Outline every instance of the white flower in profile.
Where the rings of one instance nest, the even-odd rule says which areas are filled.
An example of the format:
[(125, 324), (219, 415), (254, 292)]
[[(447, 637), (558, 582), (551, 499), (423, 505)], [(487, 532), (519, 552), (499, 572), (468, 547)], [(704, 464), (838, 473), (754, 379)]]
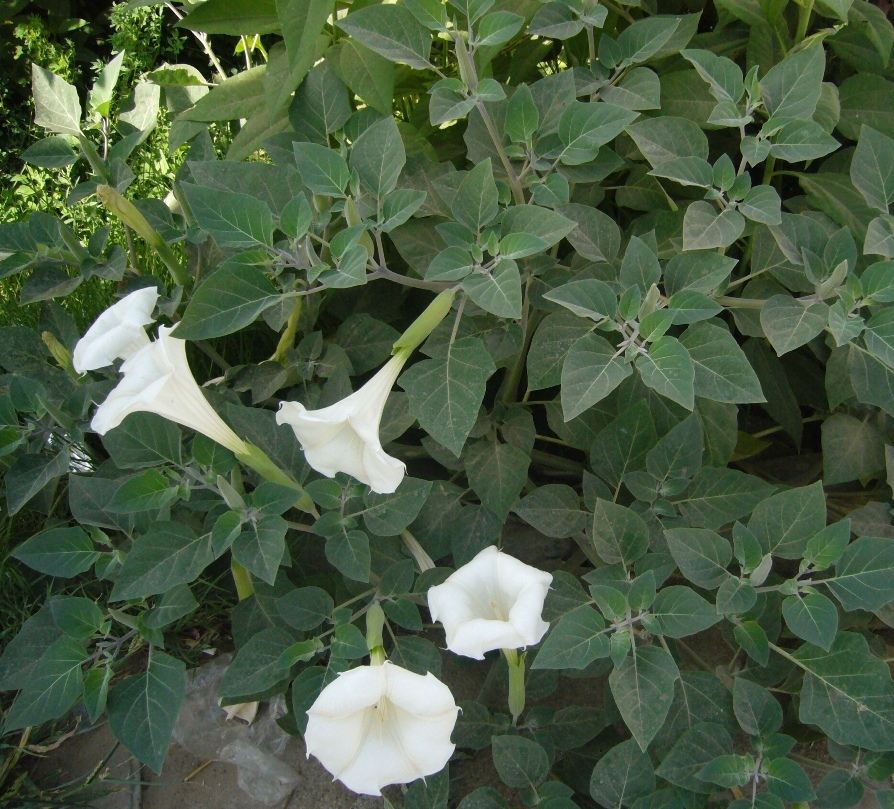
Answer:
[(169, 336), (172, 329), (162, 326), (157, 340), (148, 344), (129, 357), (121, 366), (123, 377), (96, 412), (91, 424), (92, 428), (101, 435), (120, 424), (127, 415), (139, 411), (152, 412), (203, 434), (239, 455), (249, 452), (249, 446), (238, 437), (209, 404), (195, 380), (187, 362), (185, 341)]
[(146, 287), (131, 293), (101, 313), (75, 347), (72, 359), (73, 368), (79, 373), (106, 367), (116, 359), (126, 359), (150, 342), (144, 327), (153, 322), (152, 312), (159, 296), (156, 287)]
[(446, 631), (447, 648), (456, 654), (482, 660), (485, 653), (497, 649), (511, 650), (539, 643), (550, 625), (541, 618), (544, 602), (552, 580), (551, 574), (528, 565), (490, 545), (440, 584), (428, 590), (428, 603), (433, 620), (442, 622)]
[(373, 491), (381, 494), (395, 492), (404, 476), (406, 467), (403, 462), (390, 456), (383, 450), (379, 436), (379, 427), (387, 399), (410, 351), (403, 349), (397, 352), (370, 380), (357, 391), (332, 405), (318, 410), (307, 410), (300, 402), (283, 402), (276, 416), (277, 423), (291, 426), (311, 467), (329, 478), (342, 471), (370, 486)]
[(309, 710), (305, 739), (308, 757), (313, 754), (334, 777), (356, 793), (379, 796), (384, 786), (406, 783), (439, 772), (447, 763), (455, 748), (450, 739), (456, 721), (458, 708), (449, 688), (430, 673), (421, 676), (387, 661), (380, 665), (361, 666), (345, 672), (325, 687)]

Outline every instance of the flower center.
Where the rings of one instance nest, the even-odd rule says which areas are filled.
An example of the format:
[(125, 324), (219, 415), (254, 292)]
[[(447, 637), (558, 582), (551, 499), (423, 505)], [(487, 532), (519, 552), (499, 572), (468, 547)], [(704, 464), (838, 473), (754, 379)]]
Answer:
[(495, 614), (497, 619), (501, 621), (507, 621), (508, 619), (504, 613), (497, 599), (491, 598), (489, 602), (490, 607), (492, 608)]

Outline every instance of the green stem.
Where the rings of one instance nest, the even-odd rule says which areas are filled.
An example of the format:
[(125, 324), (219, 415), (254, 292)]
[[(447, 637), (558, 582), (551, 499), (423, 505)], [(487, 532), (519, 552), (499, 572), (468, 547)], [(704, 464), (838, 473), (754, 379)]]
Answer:
[(300, 499), (296, 505), (300, 509), (317, 518), (319, 515), (310, 497), (299, 483), (277, 466), (260, 448), (246, 442), (247, 451), (235, 453), (238, 460), (255, 471), (267, 480), (293, 489), (300, 494)]
[(254, 593), (254, 589), (249, 572), (235, 559), (231, 559), (231, 570), (236, 588), (239, 601), (243, 601)]
[(766, 302), (764, 299), (751, 299), (723, 296), (719, 296), (714, 298), (717, 303), (729, 309), (762, 309)]
[(804, 5), (800, 6), (797, 27), (795, 37), (795, 45), (801, 42), (805, 39), (812, 13), (814, 4), (814, 0), (805, 0)]
[(484, 103), (479, 101), (477, 106), (498, 154), (502, 165), (507, 175), (515, 204), (520, 205), (526, 204), (523, 189), (503, 145), (502, 140)]
[(285, 363), (287, 351), (293, 347), (303, 309), (303, 297), (296, 298), (294, 308), (288, 319), (285, 330), (281, 336), (276, 349), (270, 360), (276, 362)]
[(503, 653), (507, 662), (509, 679), (508, 705), (513, 718), (513, 725), (517, 724), (518, 719), (524, 710), (525, 702), (525, 654), (519, 655), (515, 649), (503, 649)]

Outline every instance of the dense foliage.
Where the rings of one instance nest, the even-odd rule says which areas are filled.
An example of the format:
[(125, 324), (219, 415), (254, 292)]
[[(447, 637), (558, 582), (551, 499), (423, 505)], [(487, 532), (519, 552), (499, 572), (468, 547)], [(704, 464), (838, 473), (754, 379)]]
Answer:
[[(847, 809), (872, 788), (882, 806), (894, 806), (894, 686), (887, 662), (894, 593), (894, 528), (891, 521), (894, 397), (894, 30), (881, 8), (863, 0), (675, 2), (671, 0), (403, 0), (391, 4), (321, 0), (213, 0), (171, 7), (209, 61), (155, 65), (127, 87), (129, 102), (112, 109), (125, 54), (110, 59), (85, 95), (55, 71), (33, 66), (34, 121), (47, 132), (21, 155), (30, 166), (88, 171), (67, 196), (68, 206), (103, 204), (107, 223), (82, 240), (60, 218), (39, 212), (0, 227), (0, 277), (21, 279), (21, 303), (40, 307), (40, 326), (0, 330), (0, 434), (8, 516), (31, 511), (41, 528), (14, 549), (15, 559), (52, 579), (51, 595), (0, 656), (0, 688), (19, 693), (3, 717), (3, 733), (55, 720), (83, 701), (93, 721), (106, 710), (113, 732), (139, 760), (160, 771), (185, 685), (180, 632), (199, 605), (191, 584), (233, 565), (232, 638), (237, 652), (219, 693), (230, 704), (289, 693), (288, 730), (301, 735), (320, 689), (370, 654), (365, 617), (384, 609), (387, 658), (416, 673), (442, 673), (442, 629), (427, 623), (426, 591), (492, 544), (554, 573), (544, 613), (551, 630), (522, 660), (528, 704), (517, 722), (506, 711), (506, 664), (495, 653), (473, 667), (481, 695), (461, 705), (453, 764), (405, 793), (406, 807), (506, 807), (503, 794), (450, 777), (468, 755), (491, 756), (500, 780), (530, 804), (555, 809), (577, 806), (702, 807), (710, 800), (773, 809), (786, 802)], [(210, 403), (235, 434), (267, 457), (228, 448), (150, 412), (135, 412), (100, 438), (89, 422), (121, 376), (114, 367), (77, 374), (71, 356), (80, 334), (65, 299), (93, 277), (115, 283), (118, 295), (156, 286), (158, 319), (175, 326)], [(274, 414), (283, 400), (321, 409), (345, 399), (393, 354), (408, 358), (381, 418), (380, 442), (410, 470), (395, 492), (380, 494), (346, 475), (323, 476), (307, 463), (293, 431)], [(170, 121), (167, 148), (188, 150), (165, 198), (135, 197), (133, 161), (163, 110)], [(418, 349), (400, 334), (446, 289), (453, 308)], [(517, 517), (551, 539), (549, 554), (531, 557)], [(227, 71), (215, 54), (218, 41), (245, 58), (245, 70)], [(90, 583), (90, 597), (68, 593), (65, 580)]]

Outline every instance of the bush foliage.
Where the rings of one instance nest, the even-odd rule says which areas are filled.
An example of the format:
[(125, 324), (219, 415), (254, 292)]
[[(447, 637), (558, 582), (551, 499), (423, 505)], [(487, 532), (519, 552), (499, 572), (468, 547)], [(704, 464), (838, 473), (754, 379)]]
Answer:
[[(19, 693), (2, 719), (7, 732), (57, 719), (83, 700), (93, 720), (107, 710), (113, 732), (139, 760), (160, 770), (185, 684), (179, 632), (199, 605), (189, 585), (234, 559), (251, 573), (248, 594), (230, 612), (236, 657), (220, 692), (231, 703), (289, 693), (288, 729), (299, 735), (320, 688), (368, 653), (356, 626), (374, 601), (386, 609), (388, 657), (413, 671), (440, 674), (439, 633), (424, 633), (425, 591), (490, 544), (513, 554), (520, 519), (552, 539), (554, 579), (544, 615), (551, 632), (527, 654), (528, 708), (516, 726), (501, 700), (465, 702), (454, 737), (460, 751), (492, 758), (499, 777), (531, 806), (700, 807), (713, 795), (734, 806), (773, 809), (787, 802), (846, 809), (873, 788), (882, 807), (894, 805), (894, 694), (886, 642), (894, 617), (894, 532), (890, 512), (894, 415), (894, 30), (880, 7), (861, 0), (693, 0), (403, 0), (389, 4), (324, 0), (211, 0), (172, 7), (207, 59), (152, 65), (127, 87), (128, 101), (111, 108), (125, 55), (107, 62), (86, 94), (50, 70), (34, 65), (35, 123), (47, 131), (21, 157), (42, 169), (86, 168), (66, 203), (107, 206), (106, 223), (82, 241), (61, 218), (41, 212), (0, 227), (0, 277), (21, 279), (21, 304), (40, 307), (40, 327), (9, 326), (0, 332), (2, 443), (7, 515), (32, 512), (42, 529), (14, 549), (16, 560), (54, 579), (51, 598), (4, 647), (0, 688)], [(69, 360), (80, 333), (64, 300), (94, 275), (126, 292), (157, 285), (161, 317), (176, 325), (211, 403), (238, 435), (263, 449), (315, 502), (301, 510), (222, 447), (151, 414), (135, 413), (99, 440), (89, 419), (118, 379), (114, 368), (78, 376)], [(284, 399), (318, 409), (343, 399), (390, 356), (395, 339), (441, 290), (456, 288), (453, 310), (406, 365), (384, 413), (381, 441), (410, 471), (393, 495), (379, 495), (344, 475), (326, 479), (309, 468), (291, 431), (270, 412)], [(167, 148), (187, 152), (165, 197), (134, 197), (135, 163), (161, 114), (169, 120)], [(406, 807), (502, 807), (506, 799), (488, 787), (469, 794), (445, 772), (407, 791)], [(419, 575), (405, 548), (415, 537), (438, 567)], [(63, 580), (98, 579), (96, 600), (70, 594)], [(245, 69), (225, 69), (213, 51), (235, 48)], [(474, 665), (483, 680), (497, 660)]]

